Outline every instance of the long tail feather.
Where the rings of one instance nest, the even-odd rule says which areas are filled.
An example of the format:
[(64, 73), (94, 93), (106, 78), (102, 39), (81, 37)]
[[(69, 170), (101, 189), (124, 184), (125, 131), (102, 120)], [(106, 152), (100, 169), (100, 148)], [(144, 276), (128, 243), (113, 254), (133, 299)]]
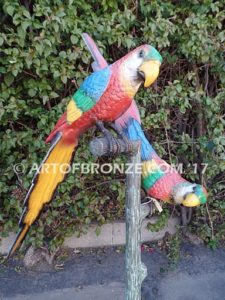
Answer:
[(52, 199), (55, 191), (57, 187), (64, 179), (67, 173), (68, 168), (71, 164), (77, 143), (77, 140), (69, 144), (64, 142), (61, 133), (56, 138), (53, 143), (34, 178), (31, 186), (25, 199), (25, 208), (19, 223), (19, 225), (21, 228), (13, 245), (9, 252), (8, 257), (9, 257), (18, 249), (30, 227), (38, 217), (45, 204), (49, 203)]
[(12, 256), (15, 252), (20, 246), (26, 235), (29, 229), (29, 226), (28, 225), (24, 225), (20, 230), (17, 235), (16, 239), (13, 244), (7, 256), (7, 259)]
[(97, 71), (106, 67), (107, 67), (108, 64), (101, 53), (99, 49), (93, 40), (87, 33), (83, 33), (82, 36), (83, 39), (94, 60), (94, 61), (92, 64), (93, 70), (96, 71)]

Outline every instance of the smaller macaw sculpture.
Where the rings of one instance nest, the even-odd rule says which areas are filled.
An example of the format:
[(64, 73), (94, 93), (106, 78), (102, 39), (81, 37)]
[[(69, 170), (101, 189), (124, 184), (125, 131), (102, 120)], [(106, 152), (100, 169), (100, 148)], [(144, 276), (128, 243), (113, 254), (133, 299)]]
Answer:
[(62, 172), (62, 167), (71, 164), (80, 135), (96, 124), (106, 135), (110, 141), (112, 137), (104, 127), (102, 122), (112, 122), (122, 115), (130, 106), (136, 93), (143, 82), (146, 88), (153, 83), (158, 76), (162, 58), (156, 49), (149, 45), (143, 45), (132, 51), (111, 65), (101, 68), (86, 78), (80, 87), (72, 97), (67, 106), (66, 112), (62, 116), (49, 136), (46, 141), (52, 143), (50, 148), (40, 167), (44, 164), (49, 166), (48, 170), (39, 172), (35, 176), (25, 199), (25, 208), (19, 223), (20, 230), (10, 251), (8, 257), (12, 255), (21, 244), (30, 227), (38, 217), (44, 205), (50, 202), (58, 185), (62, 182), (65, 176), (66, 172)]
[(206, 203), (206, 197), (207, 193), (205, 188), (198, 184), (192, 183), (183, 178), (177, 171), (166, 162), (159, 157), (149, 142), (146, 138), (141, 127), (140, 123), (136, 119), (130, 118), (129, 120), (123, 128), (126, 135), (130, 140), (141, 140), (142, 175), (142, 186), (146, 191), (148, 195), (154, 198), (173, 204), (181, 204), (187, 207), (193, 207), (202, 204)]

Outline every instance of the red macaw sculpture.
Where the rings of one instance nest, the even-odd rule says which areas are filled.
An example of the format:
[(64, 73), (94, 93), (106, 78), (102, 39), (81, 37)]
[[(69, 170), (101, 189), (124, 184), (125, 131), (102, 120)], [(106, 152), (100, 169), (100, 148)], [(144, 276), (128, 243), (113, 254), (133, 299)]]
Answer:
[(52, 144), (42, 164), (48, 165), (46, 171), (38, 172), (32, 182), (32, 184), (25, 199), (25, 208), (19, 223), (20, 230), (8, 256), (12, 255), (22, 242), (30, 227), (37, 218), (45, 204), (50, 202), (57, 187), (63, 181), (66, 172), (62, 172), (62, 167), (71, 163), (78, 141), (80, 135), (96, 124), (104, 131), (103, 122), (112, 122), (121, 116), (130, 106), (136, 93), (143, 82), (145, 87), (149, 86), (155, 81), (158, 76), (162, 58), (156, 49), (149, 45), (143, 45), (132, 51), (122, 58), (111, 65), (99, 69), (86, 78), (78, 90), (77, 90), (68, 104), (66, 112), (62, 116), (49, 136), (46, 141)]

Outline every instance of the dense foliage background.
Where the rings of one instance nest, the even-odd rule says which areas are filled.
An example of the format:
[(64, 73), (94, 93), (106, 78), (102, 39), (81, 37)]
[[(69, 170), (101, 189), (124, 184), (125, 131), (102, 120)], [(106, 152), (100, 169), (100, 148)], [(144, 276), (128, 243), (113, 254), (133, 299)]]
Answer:
[[(0, 40), (1, 62), (0, 66), (1, 80), (0, 111), (0, 159), (1, 165), (0, 188), (0, 231), (4, 234), (11, 230), (16, 230), (18, 219), (21, 213), (24, 195), (29, 186), (33, 173), (29, 171), (33, 163), (39, 163), (49, 147), (44, 144), (44, 140), (65, 108), (68, 99), (91, 70), (91, 58), (81, 38), (81, 32), (88, 32), (98, 44), (109, 62), (115, 61), (132, 48), (144, 43), (152, 44), (160, 51), (164, 59), (159, 79), (153, 87), (147, 90), (141, 89), (137, 97), (146, 134), (160, 155), (169, 162), (184, 164), (185, 177), (193, 181), (204, 183), (209, 191), (209, 203), (196, 209), (194, 218), (191, 226), (204, 240), (214, 245), (225, 236), (225, 226), (224, 219), (225, 207), (224, 118), (225, 79), (224, 70), (225, 31), (223, 26), (225, 17), (223, 1), (201, 0), (170, 1), (166, 0), (140, 1), (119, 0), (87, 1), (73, 0), (61, 1), (33, 0), (7, 1), (1, 4), (1, 29)], [(54, 249), (66, 235), (74, 231), (79, 234), (93, 221), (97, 221), (101, 224), (110, 219), (123, 217), (124, 208), (124, 178), (120, 175), (85, 175), (78, 172), (76, 175), (70, 174), (67, 179), (60, 187), (54, 201), (46, 208), (38, 221), (32, 228), (27, 241), (39, 245), (47, 243)], [(94, 161), (88, 150), (88, 142), (94, 131), (84, 136), (74, 162)], [(21, 163), (26, 167), (15, 172), (13, 165)], [(204, 173), (202, 163), (208, 165)]]

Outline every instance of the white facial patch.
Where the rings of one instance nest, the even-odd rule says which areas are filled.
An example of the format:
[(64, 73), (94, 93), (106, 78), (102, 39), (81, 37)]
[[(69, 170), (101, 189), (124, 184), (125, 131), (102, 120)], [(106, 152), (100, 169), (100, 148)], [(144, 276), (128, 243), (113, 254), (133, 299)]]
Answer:
[[(123, 62), (123, 71), (127, 78), (128, 78), (132, 81), (136, 81), (138, 80), (138, 76), (137, 72), (139, 67), (141, 66), (143, 62), (143, 58), (139, 56), (139, 52), (134, 52), (127, 60)], [(137, 82), (136, 83), (137, 85)]]
[(193, 193), (194, 191), (194, 187), (197, 185), (195, 184), (184, 185), (180, 184), (177, 188), (175, 188), (173, 192), (173, 196), (175, 203), (179, 204), (183, 202), (185, 198), (186, 195), (190, 193)]

